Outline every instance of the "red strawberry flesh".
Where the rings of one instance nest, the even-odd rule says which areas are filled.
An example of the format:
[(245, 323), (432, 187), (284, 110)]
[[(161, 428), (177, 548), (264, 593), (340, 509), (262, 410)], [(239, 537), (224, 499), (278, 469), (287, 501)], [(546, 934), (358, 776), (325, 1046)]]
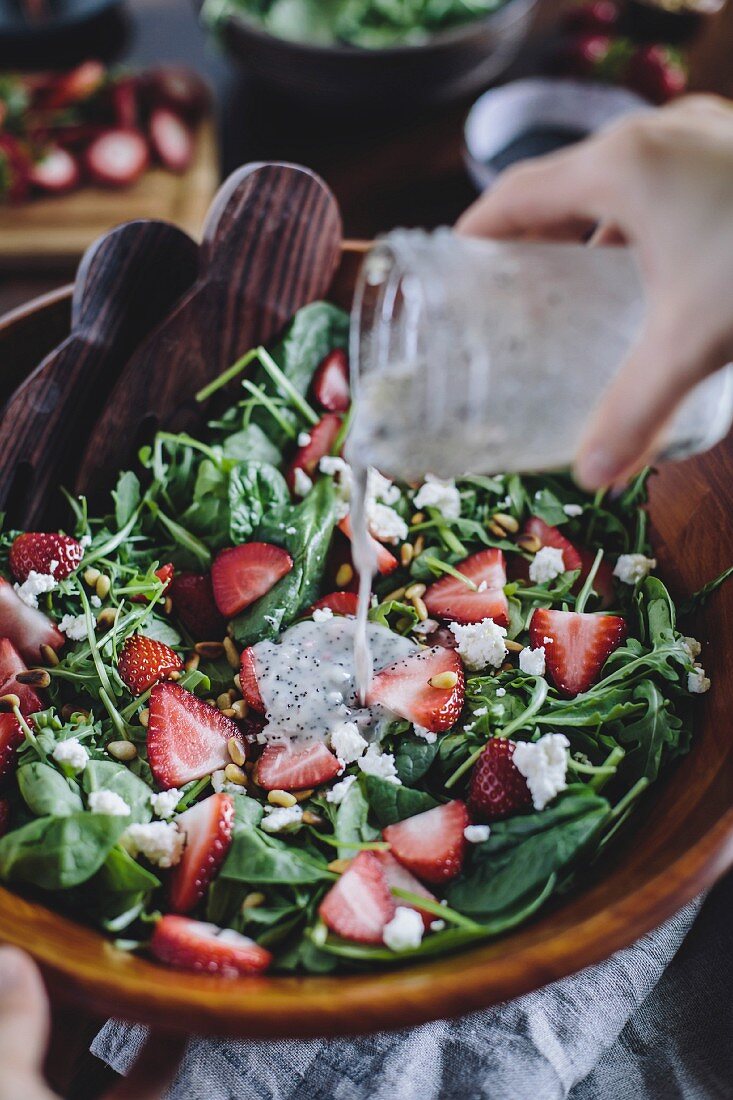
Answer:
[(494, 738), (489, 741), (475, 765), (471, 777), (468, 799), (468, 807), (472, 815), (479, 821), (489, 822), (512, 815), (528, 808), (532, 800), (525, 778), (513, 763), (515, 743), (508, 739)]
[(217, 555), (212, 567), (212, 585), (217, 608), (224, 617), (231, 618), (263, 596), (284, 576), (293, 568), (293, 560), (284, 549), (268, 543), (252, 542), (223, 550)]
[(296, 487), (296, 470), (301, 469), (310, 477), (316, 476), (320, 459), (330, 454), (342, 427), (342, 418), (338, 415), (328, 413), (314, 426), (308, 429), (309, 441), (297, 450), (288, 468), (286, 479), (292, 493)]
[(62, 580), (68, 577), (81, 563), (84, 553), (83, 547), (75, 538), (54, 533), (28, 532), (17, 536), (10, 549), (9, 560), (10, 569), (17, 580), (24, 583), (31, 571), (46, 575), (53, 575), (56, 580)]
[(261, 714), (265, 713), (265, 705), (262, 699), (257, 679), (256, 660), (253, 649), (249, 647), (242, 651), (239, 678), (240, 676), (240, 688), (243, 696), (248, 704)]
[(210, 573), (200, 574), (189, 572), (175, 573), (167, 591), (173, 603), (175, 614), (195, 641), (218, 640), (224, 636), (226, 621), (216, 607)]
[(232, 796), (219, 792), (196, 804), (176, 818), (176, 825), (186, 834), (186, 843), (181, 861), (173, 868), (169, 881), (169, 901), (172, 910), (177, 913), (189, 913), (203, 897), (209, 884), (218, 872), (229, 850), (234, 820), (234, 802)]
[(356, 616), (358, 608), (358, 597), (357, 593), (348, 591), (338, 591), (329, 594), (321, 598), (314, 603), (309, 610), (308, 614), (312, 614), (316, 610), (329, 609), (336, 615), (349, 616)]
[(14, 645), (8, 638), (0, 638), (0, 695), (13, 694), (17, 695), (20, 701), (20, 710), (23, 715), (27, 716), (43, 709), (43, 703), (38, 694), (28, 685), (18, 682), (17, 677), (19, 673), (28, 672), (27, 667)]
[(397, 904), (390, 891), (381, 863), (374, 853), (362, 850), (324, 898), (319, 908), (319, 915), (329, 930), (345, 939), (364, 944), (382, 944), (384, 926), (394, 917)]
[[(397, 568), (399, 564), (398, 559), (384, 546), (369, 534), (368, 537), (371, 548), (376, 557), (376, 561), (378, 572), (382, 575), (387, 575)], [(353, 541), (353, 536), (351, 518), (349, 514), (339, 522), (338, 526), (342, 533), (351, 541)]]
[(350, 404), (349, 367), (347, 354), (344, 349), (334, 349), (326, 355), (320, 364), (314, 376), (313, 387), (313, 393), (316, 400), (321, 406), (331, 412), (342, 413), (347, 411)]
[(596, 682), (607, 659), (623, 642), (627, 633), (625, 621), (621, 617), (543, 609), (535, 609), (530, 624), (530, 637), (533, 648), (544, 646), (548, 675), (559, 691), (568, 696), (573, 696), (586, 691)]
[(40, 610), (27, 606), (18, 596), (9, 582), (0, 577), (0, 636), (8, 637), (18, 650), (25, 661), (31, 664), (37, 664), (41, 659), (41, 646), (47, 645), (58, 651), (64, 644), (66, 639), (56, 626)]
[(524, 527), (524, 534), (534, 536), (539, 542), (542, 547), (552, 547), (562, 551), (565, 571), (573, 571), (582, 568), (581, 554), (571, 541), (566, 538), (558, 528), (547, 524), (539, 517), (533, 516), (526, 523)]
[(383, 837), (389, 843), (392, 855), (413, 874), (425, 882), (438, 885), (450, 880), (459, 874), (464, 861), (467, 844), (463, 831), (470, 822), (466, 807), (462, 801), (456, 800), (424, 812), (387, 827), (383, 831)]
[(226, 767), (230, 760), (227, 744), (232, 737), (242, 741), (238, 727), (215, 707), (208, 704), (177, 684), (166, 682), (154, 686), (150, 694), (147, 739), (148, 759), (156, 782), (165, 789), (184, 784)]
[(151, 939), (150, 948), (154, 957), (170, 966), (180, 969), (231, 978), (264, 972), (272, 962), (271, 953), (250, 939), (230, 930), (221, 930), (217, 926), (174, 914), (166, 914), (157, 923)]
[(477, 622), (490, 618), (503, 627), (508, 625), (508, 602), (504, 592), (506, 577), (504, 555), (500, 549), (490, 548), (472, 555), (457, 564), (455, 568), (477, 587), (473, 589), (453, 576), (446, 576), (429, 586), (423, 597), (429, 615), (463, 624)]
[[(421, 650), (381, 670), (373, 677), (366, 699), (368, 705), (380, 704), (392, 713), (432, 732), (443, 732), (454, 725), (463, 707), (465, 691), (465, 680), (462, 663), (455, 651), (438, 646), (426, 650)], [(447, 687), (435, 687), (428, 681), (444, 673), (454, 673), (456, 678), (454, 685)]]
[[(374, 852), (381, 864), (387, 884), (390, 889), (397, 888), (432, 901), (436, 901), (435, 896), (388, 851)], [(431, 922), (436, 919), (434, 914), (417, 906), (413, 906), (407, 901), (394, 895), (396, 905), (415, 909), (421, 915), (425, 929), (429, 928)]]
[(303, 748), (282, 744), (271, 744), (267, 746), (257, 762), (254, 773), (255, 782), (266, 790), (301, 790), (308, 789), (329, 781), (337, 776), (340, 770), (340, 763), (322, 742), (315, 742)]
[(118, 661), (119, 676), (134, 696), (141, 694), (154, 684), (176, 672), (182, 671), (183, 664), (180, 658), (170, 647), (159, 641), (135, 633), (126, 639)]

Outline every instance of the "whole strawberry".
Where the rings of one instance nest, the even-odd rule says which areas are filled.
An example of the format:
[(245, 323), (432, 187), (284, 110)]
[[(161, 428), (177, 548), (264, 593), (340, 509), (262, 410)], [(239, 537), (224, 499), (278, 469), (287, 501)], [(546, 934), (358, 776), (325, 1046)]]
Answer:
[(170, 647), (158, 641), (136, 633), (127, 639), (120, 654), (118, 665), (118, 674), (133, 695), (139, 695), (159, 681), (167, 677), (172, 673), (182, 671), (183, 665), (180, 658)]
[(654, 44), (639, 47), (629, 60), (624, 83), (654, 104), (662, 104), (683, 93), (686, 89), (687, 79), (686, 72), (675, 52), (660, 44)]
[(495, 738), (489, 741), (474, 767), (468, 795), (468, 807), (474, 818), (484, 821), (491, 821), (506, 817), (531, 806), (531, 796), (525, 779), (514, 764), (512, 759), (515, 748), (514, 742), (506, 739)]
[(81, 563), (84, 553), (83, 547), (75, 538), (54, 533), (30, 532), (20, 535), (15, 539), (10, 549), (9, 560), (10, 569), (19, 582), (25, 581), (31, 571), (46, 575), (52, 574), (57, 580), (62, 580), (69, 576)]

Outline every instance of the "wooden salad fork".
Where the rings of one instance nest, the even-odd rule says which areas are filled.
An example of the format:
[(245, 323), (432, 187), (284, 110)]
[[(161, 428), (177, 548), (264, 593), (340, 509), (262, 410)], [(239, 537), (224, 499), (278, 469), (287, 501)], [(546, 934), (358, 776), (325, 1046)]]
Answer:
[(7, 511), (7, 526), (35, 527), (42, 518), (47, 523), (62, 503), (58, 484), (72, 485), (75, 469), (71, 456), (79, 451), (76, 439), (87, 433), (101, 410), (117, 374), (137, 346), (196, 279), (199, 250), (193, 240), (182, 231), (161, 221), (139, 220), (112, 229), (88, 249), (81, 262), (74, 287), (70, 335), (15, 389), (0, 412), (0, 510)]
[(203, 231), (198, 278), (165, 320), (145, 339), (122, 370), (87, 443), (76, 484), (77, 491), (88, 494), (109, 486), (119, 469), (132, 458), (135, 448), (159, 426), (173, 431), (194, 430), (201, 425), (204, 409), (195, 399), (198, 392), (253, 347), (276, 338), (299, 308), (327, 293), (339, 259), (341, 242), (341, 219), (335, 199), (322, 180), (308, 169), (288, 164), (266, 163), (242, 166), (222, 186), (212, 204)]

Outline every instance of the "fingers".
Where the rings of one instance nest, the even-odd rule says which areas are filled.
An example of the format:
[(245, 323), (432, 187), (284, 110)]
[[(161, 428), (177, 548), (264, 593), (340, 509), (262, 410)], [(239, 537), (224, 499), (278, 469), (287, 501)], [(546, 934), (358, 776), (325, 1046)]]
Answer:
[(135, 1064), (127, 1077), (106, 1094), (105, 1100), (159, 1100), (168, 1085), (172, 1082), (185, 1050), (187, 1039), (185, 1035), (161, 1032), (152, 1030)]
[(27, 955), (13, 947), (1, 947), (0, 955), (0, 1100), (51, 1100), (52, 1095), (43, 1082), (41, 1075), (41, 1068), (47, 1043), (49, 1023), (48, 1002), (39, 972)]

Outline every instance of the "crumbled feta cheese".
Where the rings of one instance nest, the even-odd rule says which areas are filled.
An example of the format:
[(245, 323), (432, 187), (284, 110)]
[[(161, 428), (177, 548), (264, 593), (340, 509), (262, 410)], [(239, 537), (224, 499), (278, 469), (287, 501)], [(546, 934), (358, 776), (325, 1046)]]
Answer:
[(541, 810), (559, 793), (566, 788), (566, 775), (569, 741), (563, 734), (547, 733), (535, 742), (517, 742), (512, 759), (514, 764), (525, 778), (536, 810)]
[(439, 919), (437, 919), (430, 922), (430, 931), (434, 932), (438, 932), (444, 930), (446, 926), (446, 921)]
[(475, 844), (484, 842), (489, 839), (490, 833), (490, 825), (482, 824), (467, 825), (464, 829), (464, 838), (470, 843)]
[(565, 566), (562, 549), (545, 545), (539, 550), (530, 563), (529, 568), (529, 576), (532, 583), (541, 584), (548, 582), (565, 572)]
[(82, 549), (87, 549), (91, 545), (92, 541), (92, 536), (89, 534), (84, 534), (79, 540)]
[(626, 584), (633, 585), (644, 579), (657, 564), (656, 559), (647, 557), (642, 554), (621, 554), (618, 559), (613, 571), (613, 575)]
[(314, 622), (319, 623), (327, 621), (334, 618), (332, 609), (328, 607), (321, 608), (316, 608), (313, 612), (312, 617)]
[(375, 538), (383, 542), (395, 543), (406, 540), (410, 531), (403, 518), (390, 506), (373, 500), (368, 500), (366, 504), (366, 516), (369, 533)]
[(414, 506), (418, 509), (429, 507), (434, 507), (448, 520), (457, 519), (460, 515), (460, 495), (454, 480), (442, 480), (427, 473), (424, 483), (414, 497)]
[(488, 708), (484, 706), (485, 707), (476, 708), (473, 713), (474, 713), (474, 717), (481, 717), (485, 716), (488, 712)]
[(134, 859), (141, 854), (152, 864), (164, 869), (177, 865), (182, 857), (186, 841), (185, 833), (173, 823), (160, 821), (143, 824), (136, 823), (130, 825), (121, 836), (120, 843)]
[(700, 642), (693, 637), (683, 637), (682, 642), (683, 647), (689, 654), (690, 658), (694, 661), (701, 653), (702, 647)]
[(362, 772), (382, 778), (397, 785), (401, 785), (401, 781), (398, 777), (393, 755), (388, 753), (381, 753), (377, 745), (370, 745), (365, 755), (359, 758), (358, 765)]
[(299, 447), (304, 447), (311, 443), (311, 436), (307, 431), (302, 431), (298, 434), (297, 441)]
[[(224, 769), (217, 769), (211, 775), (211, 783), (214, 793), (244, 794), (244, 787), (226, 780)], [(266, 739), (262, 734), (258, 740), (261, 743), (265, 743)]]
[(94, 594), (90, 598), (90, 603), (91, 607), (98, 608), (102, 607), (102, 600), (98, 595)]
[(467, 668), (472, 671), (478, 671), (490, 665), (500, 668), (507, 651), (505, 643), (506, 629), (495, 623), (493, 619), (487, 618), (479, 622), (464, 625), (454, 622), (450, 623), (450, 628), (457, 642), (457, 651)]
[(181, 797), (181, 792), (176, 788), (172, 788), (159, 792), (152, 792), (150, 796), (150, 801), (154, 814), (160, 818), (165, 819), (171, 818)]
[(319, 471), (325, 474), (336, 477), (350, 490), (351, 486), (351, 469), (348, 463), (344, 459), (339, 456), (326, 455), (321, 458), (319, 462)]
[(76, 737), (72, 737), (58, 743), (54, 748), (51, 755), (57, 763), (67, 765), (75, 772), (80, 772), (84, 770), (89, 759), (89, 755), (86, 748), (82, 745)]
[(520, 670), (528, 675), (539, 676), (544, 676), (546, 666), (545, 655), (545, 648), (542, 646), (536, 649), (529, 647), (522, 649), (519, 655), (519, 666)]
[(14, 589), (21, 600), (28, 606), (32, 608), (38, 608), (38, 596), (53, 591), (57, 586), (57, 580), (50, 574), (42, 574), (32, 569), (23, 583), (14, 585)]
[(392, 481), (384, 476), (377, 470), (373, 466), (368, 469), (367, 486), (367, 498), (389, 505), (394, 505), (401, 498), (401, 492), (398, 486), (394, 485)]
[(367, 749), (368, 743), (361, 734), (357, 725), (352, 722), (341, 722), (332, 732), (330, 738), (330, 745), (332, 750), (343, 765), (355, 762)]
[(93, 813), (106, 814), (112, 816), (129, 816), (131, 811), (129, 806), (122, 797), (115, 792), (107, 789), (90, 792), (88, 796), (88, 808)]
[(70, 640), (77, 641), (87, 637), (87, 632), (86, 619), (85, 615), (74, 616), (66, 614), (62, 618), (58, 624), (58, 628)]
[(279, 833), (301, 822), (303, 811), (300, 804), (288, 807), (265, 806), (265, 816), (261, 823), (261, 828), (268, 833)]
[(501, 687), (497, 688), (496, 693), (495, 693), (497, 698), (504, 697), (506, 694), (506, 690), (504, 687)]
[(383, 932), (383, 941), (390, 950), (397, 952), (419, 947), (423, 936), (424, 926), (422, 917), (416, 910), (403, 906), (397, 906), (394, 916), (385, 926)]
[(415, 735), (425, 740), (429, 744), (435, 743), (437, 739), (437, 733), (419, 725), (415, 724), (413, 727)]
[(701, 694), (706, 692), (710, 689), (711, 681), (707, 676), (703, 667), (699, 664), (695, 664), (694, 670), (688, 673), (687, 682), (688, 691), (695, 694)]
[(563, 506), (563, 511), (567, 516), (572, 518), (580, 516), (583, 512), (583, 506), (578, 504), (571, 503)]
[(337, 805), (340, 805), (344, 800), (350, 788), (356, 780), (356, 776), (350, 775), (334, 785), (331, 789), (327, 791), (326, 798), (327, 802)]
[(304, 497), (311, 491), (313, 484), (312, 480), (302, 467), (296, 467), (294, 475), (294, 480), (293, 485), (294, 491), (297, 496)]

